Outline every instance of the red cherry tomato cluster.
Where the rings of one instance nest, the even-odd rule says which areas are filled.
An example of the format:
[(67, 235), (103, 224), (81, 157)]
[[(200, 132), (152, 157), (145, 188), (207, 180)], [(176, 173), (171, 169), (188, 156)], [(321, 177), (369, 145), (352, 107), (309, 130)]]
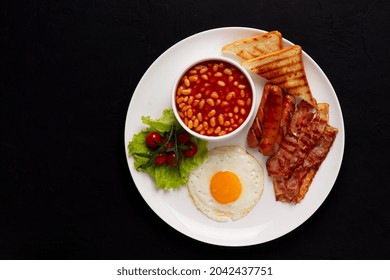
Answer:
[(153, 150), (154, 162), (155, 165), (162, 165), (167, 164), (173, 167), (177, 167), (180, 162), (182, 156), (187, 157), (193, 157), (197, 152), (197, 147), (195, 143), (191, 141), (190, 135), (186, 132), (175, 133), (171, 133), (168, 137), (159, 134), (158, 132), (152, 131), (147, 134), (145, 140), (147, 147)]

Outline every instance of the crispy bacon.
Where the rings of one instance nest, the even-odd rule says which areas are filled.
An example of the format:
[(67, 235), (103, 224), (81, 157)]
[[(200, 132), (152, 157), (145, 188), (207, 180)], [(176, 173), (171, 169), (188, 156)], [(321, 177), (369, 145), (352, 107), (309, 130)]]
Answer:
[(274, 177), (283, 173), (283, 168), (288, 168), (287, 164), (291, 164), (294, 155), (298, 149), (298, 137), (301, 132), (302, 128), (308, 127), (306, 126), (311, 120), (313, 116), (313, 107), (305, 101), (299, 103), (298, 107), (293, 116), (288, 130), (276, 154), (267, 160), (267, 169), (270, 176)]
[(257, 146), (260, 153), (266, 156), (270, 156), (266, 163), (268, 175), (272, 178), (276, 200), (285, 202), (296, 203), (300, 202), (305, 196), (314, 177), (319, 167), (327, 155), (332, 145), (338, 130), (328, 125), (329, 113), (329, 105), (326, 103), (317, 103), (315, 107), (303, 100), (297, 105), (295, 104), (296, 100), (294, 96), (288, 93), (284, 93), (281, 88), (268, 82), (265, 86), (262, 97), (256, 117), (247, 135), (247, 142), (249, 147), (253, 148)]
[(313, 119), (312, 110), (308, 110), (305, 104), (299, 106), (298, 109), (294, 115), (289, 129), (279, 149), (276, 154), (267, 160), (267, 166), (268, 174), (272, 177), (283, 175), (286, 179), (291, 176), (293, 170), (302, 163), (304, 159), (310, 151), (313, 148), (323, 132), (327, 124), (328, 116), (328, 106), (324, 103), (319, 103), (317, 106), (317, 111)]
[(298, 203), (303, 199), (319, 167), (327, 155), (332, 145), (337, 133), (337, 129), (328, 125), (328, 104), (324, 103), (318, 103), (314, 112), (304, 103), (299, 105), (297, 110), (293, 115), (289, 129), (277, 153), (267, 161), (267, 167), (268, 173), (272, 178), (274, 187), (275, 197), (277, 201)]
[(329, 152), (331, 147), (332, 146), (338, 132), (338, 129), (328, 125), (325, 130), (317, 144), (313, 149), (305, 160), (303, 164), (303, 168), (309, 169), (306, 175), (303, 179), (301, 185), (299, 193), (295, 196), (292, 202), (297, 203), (301, 201), (304, 197), (317, 171)]
[(293, 115), (291, 121), (289, 128), (289, 129), (293, 135), (296, 135), (310, 123), (313, 118), (315, 112), (315, 108), (305, 101), (301, 101), (299, 104), (297, 109)]
[(286, 178), (280, 175), (273, 178), (274, 187), (276, 200), (286, 202), (299, 203), (304, 198), (315, 175), (323, 161), (326, 157), (334, 141), (338, 131), (337, 129), (329, 125), (328, 124), (315, 146), (304, 160), (302, 164), (297, 167), (289, 178)]

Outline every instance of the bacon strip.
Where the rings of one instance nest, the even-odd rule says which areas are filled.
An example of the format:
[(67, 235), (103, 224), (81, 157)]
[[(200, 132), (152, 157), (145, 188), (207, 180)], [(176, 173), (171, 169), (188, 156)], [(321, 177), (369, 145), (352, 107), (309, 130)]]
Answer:
[(314, 177), (320, 166), (326, 157), (335, 139), (338, 132), (338, 129), (328, 125), (325, 130), (315, 148), (311, 151), (309, 155), (305, 160), (302, 166), (308, 170), (305, 177), (301, 180), (301, 184), (299, 192), (293, 199), (292, 202), (299, 203), (305, 196)]
[(269, 157), (266, 163), (268, 174), (273, 180), (275, 197), (277, 201), (293, 203), (299, 203), (305, 196), (313, 179), (332, 146), (338, 131), (337, 129), (328, 125), (329, 115), (329, 105), (325, 103), (317, 103), (315, 107), (303, 100), (296, 106), (295, 96), (283, 92), (281, 88), (268, 82), (265, 86), (262, 97), (256, 117), (247, 135), (247, 142), (249, 147), (253, 148), (257, 146), (260, 153)]
[(266, 164), (267, 166), (268, 174), (272, 177), (280, 175), (288, 176), (289, 171), (291, 170), (298, 164), (296, 155), (298, 155), (299, 149), (299, 143), (300, 137), (303, 137), (305, 129), (307, 129), (312, 121), (314, 114), (314, 109), (311, 105), (304, 101), (302, 101), (299, 105), (293, 116), (288, 130), (276, 154), (268, 159)]
[(316, 116), (313, 120), (301, 133), (298, 138), (298, 147), (299, 147), (298, 151), (292, 158), (293, 163), (289, 167), (288, 172), (291, 172), (296, 166), (300, 165), (308, 154), (314, 147), (324, 131), (327, 125), (328, 119), (328, 111), (329, 106), (325, 103), (317, 103), (317, 111)]
[(302, 129), (303, 129), (310, 123), (313, 118), (315, 112), (315, 108), (305, 101), (301, 101), (299, 104), (297, 109), (293, 115), (291, 121), (289, 128), (289, 129), (293, 135), (296, 135), (300, 133)]
[[(314, 177), (323, 161), (326, 157), (333, 143), (337, 133), (337, 129), (327, 124), (328, 118), (328, 104), (322, 103), (317, 105), (317, 112), (315, 118), (310, 122), (306, 128), (300, 127), (297, 131), (295, 142), (297, 146), (293, 148), (286, 143), (287, 136), (282, 144), (290, 149), (278, 150), (282, 152), (268, 159), (267, 164), (268, 173), (272, 177), (273, 181), (275, 196), (277, 201), (298, 203), (304, 198)], [(287, 135), (292, 138), (291, 129)], [(281, 156), (280, 160), (275, 160), (276, 156)], [(295, 125), (292, 129), (298, 128)], [(273, 168), (272, 173), (269, 172)], [(279, 170), (274, 168), (280, 168)]]
[(326, 157), (334, 141), (338, 131), (337, 129), (329, 125), (327, 125), (319, 140), (314, 148), (310, 152), (301, 165), (297, 167), (289, 178), (286, 178), (282, 176), (275, 176), (273, 179), (275, 195), (277, 201), (299, 203), (305, 196), (314, 177), (320, 166)]

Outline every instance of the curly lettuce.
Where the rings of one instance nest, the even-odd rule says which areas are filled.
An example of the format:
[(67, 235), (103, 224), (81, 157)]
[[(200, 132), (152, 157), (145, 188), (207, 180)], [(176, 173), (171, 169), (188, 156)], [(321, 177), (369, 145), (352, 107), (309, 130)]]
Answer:
[(154, 180), (158, 188), (166, 190), (169, 189), (175, 189), (187, 185), (190, 172), (195, 168), (202, 164), (207, 157), (208, 153), (208, 142), (195, 137), (191, 136), (191, 141), (197, 145), (198, 151), (194, 157), (184, 157), (179, 166), (175, 168), (168, 165), (152, 165), (145, 168), (144, 167), (148, 160), (147, 155), (151, 155), (150, 149), (146, 146), (145, 139), (147, 134), (153, 130), (162, 134), (170, 130), (173, 124), (178, 130), (183, 130), (175, 117), (172, 109), (168, 108), (163, 111), (162, 116), (158, 119), (153, 119), (148, 116), (142, 116), (141, 119), (144, 124), (148, 127), (134, 135), (128, 146), (129, 155), (134, 158), (134, 166), (136, 170), (149, 174)]

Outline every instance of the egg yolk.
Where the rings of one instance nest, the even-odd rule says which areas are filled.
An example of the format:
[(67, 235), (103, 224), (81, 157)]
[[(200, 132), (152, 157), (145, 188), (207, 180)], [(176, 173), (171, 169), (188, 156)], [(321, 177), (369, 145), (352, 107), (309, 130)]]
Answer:
[(213, 175), (210, 184), (210, 191), (215, 200), (222, 204), (226, 204), (227, 203), (232, 202), (238, 199), (240, 195), (242, 190), (242, 186), (240, 181), (236, 174), (229, 171), (220, 171)]

